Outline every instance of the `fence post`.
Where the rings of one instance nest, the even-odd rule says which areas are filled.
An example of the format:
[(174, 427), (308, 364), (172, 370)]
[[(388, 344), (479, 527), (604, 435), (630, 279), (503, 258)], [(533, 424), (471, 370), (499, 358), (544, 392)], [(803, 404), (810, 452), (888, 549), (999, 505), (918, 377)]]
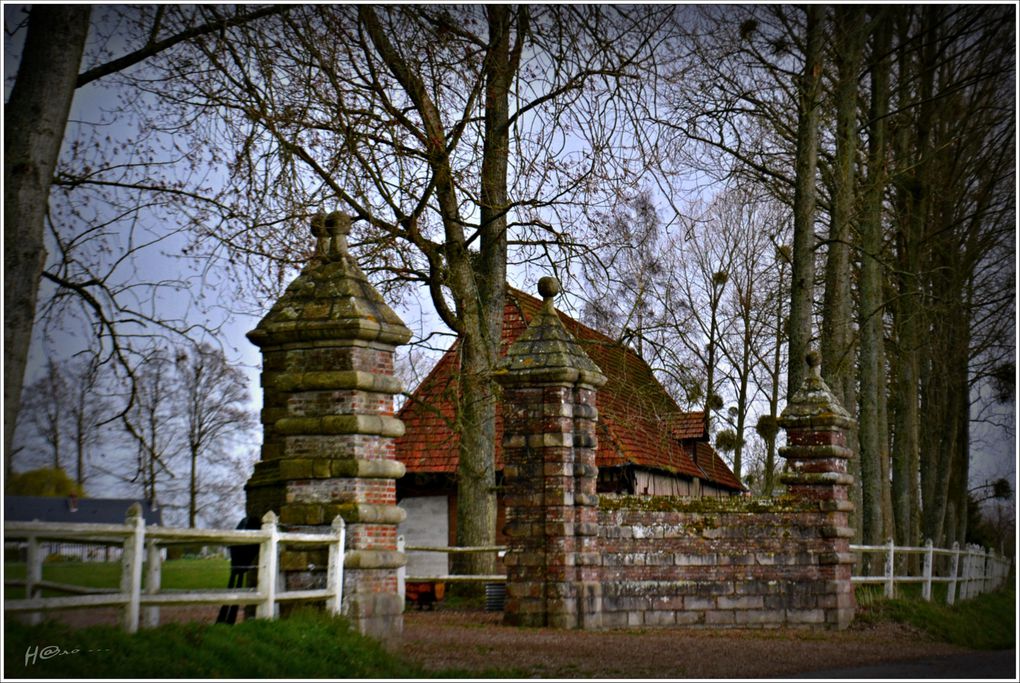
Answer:
[(925, 544), (925, 552), (923, 566), (923, 575), (924, 581), (922, 591), (922, 598), (926, 601), (931, 601), (932, 587), (933, 561), (933, 541), (929, 537)]
[[(161, 586), (161, 552), (155, 541), (150, 540), (145, 543), (146, 551), (145, 595), (153, 595), (159, 593)], [(159, 625), (160, 615), (160, 608), (156, 606), (146, 606), (143, 611), (143, 626), (147, 628), (154, 628)]]
[(123, 544), (122, 559), (121, 592), (128, 598), (124, 609), (123, 622), (124, 629), (129, 633), (137, 632), (139, 624), (141, 586), (142, 580), (143, 554), (145, 550), (145, 524), (140, 505), (136, 502), (130, 506), (127, 513), (126, 524), (131, 529)]
[(887, 549), (885, 561), (885, 583), (884, 594), (886, 598), (893, 598), (895, 595), (895, 580), (894, 557), (894, 539), (890, 538), (887, 545)]
[[(398, 591), (401, 601), (406, 600), (406, 573), (407, 575), (406, 563), (397, 570), (397, 584)], [(406, 543), (404, 535), (398, 535), (397, 540), (397, 550), (400, 554), (405, 552)]]
[(262, 518), (262, 530), (269, 535), (260, 545), (257, 587), (262, 600), (256, 608), (256, 618), (274, 619), (276, 612), (276, 587), (278, 568), (278, 549), (279, 533), (277, 523), (278, 519), (275, 513), (270, 509)]
[(948, 605), (953, 605), (955, 601), (957, 586), (960, 553), (959, 542), (954, 541), (952, 548), (953, 553), (951, 567), (950, 580), (948, 588), (946, 601)]
[[(26, 599), (34, 599), (37, 593), (42, 594), (37, 585), (42, 579), (42, 565), (44, 557), (37, 537), (28, 536), (25, 595)], [(28, 614), (28, 622), (33, 625), (41, 623), (43, 613), (35, 611)]]
[(990, 592), (991, 588), (991, 556), (988, 548), (984, 548), (983, 557), (983, 579), (981, 583), (982, 587), (982, 593)]
[(331, 526), (336, 539), (329, 546), (327, 577), (327, 589), (332, 590), (334, 595), (326, 601), (326, 609), (330, 614), (342, 614), (343, 602), (343, 585), (345, 552), (346, 526), (341, 516), (337, 515), (334, 519)]
[(964, 555), (964, 562), (962, 582), (960, 599), (962, 601), (970, 598), (973, 592), (972, 579), (973, 581), (973, 568), (974, 564), (973, 557), (973, 550), (970, 544), (965, 546)]

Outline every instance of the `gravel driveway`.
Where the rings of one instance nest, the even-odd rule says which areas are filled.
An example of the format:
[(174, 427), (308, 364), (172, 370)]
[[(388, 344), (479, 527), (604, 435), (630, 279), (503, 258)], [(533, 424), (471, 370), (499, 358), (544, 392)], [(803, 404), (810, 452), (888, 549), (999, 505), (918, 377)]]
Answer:
[(956, 646), (933, 642), (922, 634), (896, 624), (857, 627), (841, 632), (822, 632), (798, 630), (698, 630), (675, 628), (586, 632), (501, 626), (500, 615), (481, 611), (410, 611), (405, 613), (405, 629), (398, 651), (429, 669), (454, 668), (473, 670), (489, 668), (509, 669), (513, 675), (549, 678), (733, 678), (786, 677), (802, 672), (864, 666), (889, 661), (931, 657), (969, 652)]

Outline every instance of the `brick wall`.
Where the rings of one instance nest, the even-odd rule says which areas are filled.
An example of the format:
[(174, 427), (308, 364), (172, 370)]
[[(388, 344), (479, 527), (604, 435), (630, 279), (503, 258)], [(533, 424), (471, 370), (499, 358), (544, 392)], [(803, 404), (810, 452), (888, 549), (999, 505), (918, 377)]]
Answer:
[(682, 625), (716, 627), (839, 626), (846, 600), (839, 597), (838, 579), (849, 580), (848, 568), (838, 564), (832, 550), (833, 537), (832, 512), (822, 504), (792, 499), (761, 501), (744, 498), (688, 500), (674, 498), (602, 497), (598, 514), (602, 593), (602, 622), (605, 627)]
[(759, 627), (804, 626), (845, 628), (853, 617), (850, 536), (847, 461), (853, 454), (846, 446), (846, 432), (854, 423), (820, 378), (818, 354), (807, 354), (808, 377), (790, 400), (779, 421), (787, 433), (788, 446), (780, 450), (789, 470), (781, 478), (789, 495), (773, 502), (738, 498), (596, 497), (596, 392), (605, 379), (556, 317), (551, 300), (560, 291), (557, 281), (545, 277), (538, 283), (544, 307), (498, 365), (494, 378), (504, 387), (504, 447), (507, 518), (507, 599), (504, 618), (508, 624), (570, 628), (679, 625), (714, 627)]

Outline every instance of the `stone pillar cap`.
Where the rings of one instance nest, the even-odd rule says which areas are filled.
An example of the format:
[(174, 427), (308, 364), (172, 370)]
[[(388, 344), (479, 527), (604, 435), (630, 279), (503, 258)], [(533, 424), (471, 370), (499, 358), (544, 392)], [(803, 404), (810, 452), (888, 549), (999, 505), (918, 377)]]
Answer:
[(538, 290), (544, 301), (541, 310), (532, 320), (530, 325), (508, 349), (505, 356), (497, 365), (492, 377), (498, 382), (505, 385), (540, 384), (585, 384), (595, 387), (601, 386), (607, 379), (596, 364), (591, 360), (564, 326), (553, 304), (553, 299), (561, 290), (558, 280), (552, 277), (544, 277), (539, 280)]
[(805, 357), (809, 369), (808, 374), (801, 386), (793, 395), (778, 420), (780, 426), (786, 429), (795, 428), (839, 428), (848, 429), (857, 423), (842, 406), (820, 375), (820, 356), (816, 350), (810, 350)]
[(357, 339), (395, 345), (406, 343), (410, 339), (411, 333), (370, 282), (349, 253), (346, 238), (351, 229), (352, 217), (339, 212), (319, 214), (311, 220), (311, 231), (316, 240), (315, 254), (269, 312), (247, 336), (256, 346), (265, 347), (284, 343)]

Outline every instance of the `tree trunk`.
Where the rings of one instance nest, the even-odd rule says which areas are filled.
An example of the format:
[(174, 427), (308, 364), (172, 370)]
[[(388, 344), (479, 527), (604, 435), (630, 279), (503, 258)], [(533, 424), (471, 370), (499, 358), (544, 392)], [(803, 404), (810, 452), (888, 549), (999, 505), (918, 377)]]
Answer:
[(900, 111), (896, 118), (896, 133), (893, 146), (893, 156), (897, 175), (895, 204), (897, 208), (896, 281), (897, 296), (894, 308), (893, 330), (896, 341), (893, 396), (892, 501), (896, 543), (916, 547), (919, 543), (916, 532), (916, 509), (920, 502), (918, 492), (919, 428), (919, 385), (920, 381), (919, 352), (921, 345), (922, 306), (919, 285), (920, 279), (920, 235), (924, 233), (922, 223), (926, 205), (927, 185), (913, 179), (924, 174), (923, 163), (915, 164), (910, 152), (911, 136), (915, 131), (922, 160), (927, 137), (925, 124), (912, 125), (910, 106), (912, 102), (908, 76), (913, 72), (907, 42), (909, 36), (910, 12), (900, 11), (897, 16), (899, 28), (897, 107)]
[(32, 5), (25, 44), (16, 79), (5, 107), (4, 198), (4, 466), (7, 477), (11, 474), (11, 441), (17, 419), (35, 313), (39, 283), (46, 257), (43, 237), (50, 187), (65, 130), (89, 23), (90, 9), (88, 5), (40, 5)]
[(189, 498), (189, 511), (188, 509), (189, 528), (195, 528), (197, 516), (197, 494), (198, 490), (197, 483), (197, 470), (198, 450), (193, 444), (190, 450)]
[[(461, 407), (462, 411), (460, 461), (458, 474), (457, 541), (459, 545), (491, 545), (495, 543), (497, 508), (495, 472), (495, 395), (489, 373), (498, 360), (502, 330), (506, 281), (507, 232), (507, 176), (509, 153), (509, 98), (517, 57), (510, 49), (511, 17), (509, 7), (494, 5), (487, 7), (489, 37), (485, 91), (485, 130), (481, 171), (480, 206), (480, 254), (473, 263), (472, 274), (478, 297), (478, 302), (464, 301), (465, 306), (477, 306), (478, 329), (467, 333), (462, 345)], [(467, 573), (490, 574), (495, 572), (496, 558), (490, 554), (468, 554), (458, 563)], [(518, 21), (525, 21), (523, 10)]]
[(873, 45), (872, 85), (868, 153), (868, 175), (864, 216), (861, 227), (861, 264), (859, 312), (860, 342), (860, 403), (859, 430), (862, 507), (860, 517), (862, 539), (865, 544), (873, 545), (883, 542), (881, 462), (882, 458), (881, 395), (885, 390), (882, 347), (883, 339), (882, 312), (884, 307), (881, 260), (882, 256), (882, 203), (886, 181), (885, 162), (886, 117), (888, 110), (889, 61), (886, 57), (891, 38), (888, 22), (880, 22), (876, 29)]
[(752, 346), (754, 342), (751, 317), (752, 313), (750, 307), (752, 300), (753, 275), (749, 272), (747, 276), (747, 283), (741, 307), (741, 315), (743, 328), (741, 358), (738, 373), (739, 385), (737, 403), (736, 445), (734, 453), (733, 472), (739, 481), (742, 476), (742, 458), (748, 406), (748, 388), (751, 372), (751, 357), (753, 353)]
[(832, 206), (826, 263), (820, 346), (823, 377), (845, 408), (853, 407), (854, 365), (850, 275), (850, 246), (851, 224), (854, 212), (856, 175), (854, 164), (857, 152), (858, 81), (864, 44), (863, 33), (864, 12), (860, 7), (836, 6), (835, 11), (836, 44), (834, 52), (838, 68), (838, 79), (835, 92), (836, 120), (836, 143), (832, 189)]
[(806, 47), (804, 69), (798, 85), (798, 112), (795, 174), (793, 262), (789, 327), (789, 351), (787, 396), (788, 400), (800, 387), (806, 374), (806, 356), (812, 336), (812, 320), (815, 236), (814, 232), (818, 131), (818, 107), (821, 94), (823, 21), (825, 8), (818, 5), (810, 5), (805, 8), (807, 23)]
[(711, 437), (711, 412), (718, 407), (714, 397), (715, 393), (715, 373), (718, 326), (717, 316), (723, 289), (725, 285), (725, 277), (716, 272), (712, 277), (710, 284), (711, 290), (709, 335), (707, 349), (705, 406), (704, 411), (704, 428), (706, 436)]
[(766, 457), (763, 496), (768, 497), (773, 495), (775, 480), (775, 466), (777, 423), (779, 411), (779, 388), (781, 372), (783, 332), (783, 303), (784, 269), (782, 265), (782, 253), (777, 255), (780, 261), (777, 288), (775, 319), (776, 338), (772, 361), (772, 367), (770, 372), (772, 383), (769, 399), (769, 413), (771, 420), (769, 431), (771, 437), (766, 439)]

